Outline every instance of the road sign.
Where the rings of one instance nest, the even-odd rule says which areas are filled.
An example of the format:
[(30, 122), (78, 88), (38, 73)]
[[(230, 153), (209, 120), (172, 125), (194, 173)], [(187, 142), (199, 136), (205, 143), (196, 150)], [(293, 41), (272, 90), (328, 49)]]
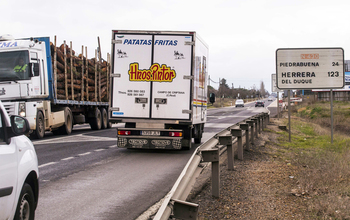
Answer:
[(276, 50), (276, 73), (277, 89), (328, 89), (343, 88), (345, 79), (344, 70), (344, 50), (341, 48), (300, 48), (302, 49), (294, 48), (282, 48)]

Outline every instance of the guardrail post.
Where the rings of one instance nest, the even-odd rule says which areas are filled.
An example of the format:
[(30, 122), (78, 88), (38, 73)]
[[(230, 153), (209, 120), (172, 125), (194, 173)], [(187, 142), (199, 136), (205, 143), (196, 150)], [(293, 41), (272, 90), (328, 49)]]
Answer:
[(246, 148), (248, 151), (250, 147), (249, 138), (249, 125), (247, 124), (240, 124), (239, 127), (243, 130), (245, 130), (245, 140)]
[(234, 153), (232, 143), (232, 136), (230, 135), (228, 136), (219, 136), (219, 141), (220, 145), (225, 145), (227, 146), (227, 150), (228, 166), (228, 170), (234, 170)]
[(243, 160), (243, 152), (242, 135), (242, 129), (238, 129), (238, 128), (236, 129), (231, 129), (231, 132), (232, 136), (238, 137), (237, 138), (237, 156), (239, 160)]
[(254, 144), (254, 122), (252, 120), (248, 120), (245, 122), (249, 124), (248, 125), (252, 128), (250, 129), (251, 131), (251, 137), (250, 140), (251, 138), (251, 143)]
[(221, 196), (220, 195), (220, 176), (219, 157), (219, 149), (220, 147), (213, 149), (203, 150), (201, 151), (202, 155), (203, 162), (211, 162), (212, 168), (212, 196), (217, 197)]
[(263, 128), (266, 128), (268, 123), (269, 123), (269, 117), (268, 113), (265, 113), (265, 127)]
[(261, 134), (262, 128), (261, 130), (262, 122), (262, 118), (260, 113), (257, 117), (258, 121), (258, 126), (259, 134)]
[(264, 129), (266, 124), (266, 117), (265, 113), (263, 113), (262, 118), (263, 123), (262, 124), (262, 129)]
[(252, 120), (254, 123), (254, 124), (255, 130), (254, 128), (255, 132), (255, 137), (258, 138), (258, 119), (257, 118), (253, 118)]
[(248, 151), (250, 147), (249, 134), (249, 124), (240, 124), (240, 127), (241, 129), (246, 131), (246, 148)]

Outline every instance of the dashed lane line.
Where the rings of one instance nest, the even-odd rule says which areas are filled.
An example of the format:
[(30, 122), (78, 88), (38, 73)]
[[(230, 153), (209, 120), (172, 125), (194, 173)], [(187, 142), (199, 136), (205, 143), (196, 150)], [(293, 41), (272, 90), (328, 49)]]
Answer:
[(37, 141), (33, 141), (34, 146), (35, 145), (46, 144), (56, 143), (55, 144), (60, 143), (64, 143), (71, 142), (69, 143), (76, 142), (97, 142), (108, 141), (112, 141), (116, 142), (118, 138), (114, 137), (115, 138), (105, 137), (91, 136), (84, 134), (78, 134), (80, 135), (75, 135), (62, 137), (51, 139)]
[(66, 157), (68, 158), (60, 159), (64, 161), (70, 160), (75, 158), (73, 157)]
[(87, 153), (77, 154), (80, 156), (85, 156), (91, 154), (91, 152), (85, 152)]
[[(57, 162), (48, 162), (50, 163), (43, 164), (37, 167), (40, 168), (41, 168), (52, 165), (59, 163)], [(78, 158), (79, 157), (70, 156), (72, 157), (69, 157), (61, 159), (61, 161), (66, 161)], [(79, 156), (84, 156), (89, 155), (93, 152), (87, 152), (83, 153), (77, 155)], [(100, 152), (105, 150), (109, 150), (107, 149), (99, 148), (101, 149), (97, 149), (93, 151), (96, 152)], [(118, 145), (113, 145), (108, 147), (110, 149), (118, 147), (116, 146)]]
[(38, 167), (38, 168), (42, 168), (50, 165), (57, 164), (57, 162), (48, 162), (50, 163), (43, 164), (39, 166)]

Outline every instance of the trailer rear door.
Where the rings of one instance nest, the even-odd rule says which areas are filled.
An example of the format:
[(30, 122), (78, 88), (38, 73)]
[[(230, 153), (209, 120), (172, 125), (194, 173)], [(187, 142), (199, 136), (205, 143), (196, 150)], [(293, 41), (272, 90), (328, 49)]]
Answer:
[(133, 118), (149, 118), (150, 114), (150, 90), (151, 84), (147, 81), (130, 81), (130, 76), (129, 72), (131, 64), (137, 63), (138, 69), (149, 69), (152, 59), (152, 35), (137, 35), (115, 34), (114, 37), (113, 61), (112, 72), (112, 98), (111, 96), (112, 117)]
[(152, 91), (152, 118), (161, 119), (189, 119), (190, 115), (189, 113), (191, 104), (191, 88), (192, 48), (191, 44), (185, 45), (185, 42), (192, 42), (192, 36), (170, 35), (156, 35), (154, 39), (154, 63), (161, 64), (174, 71), (176, 75), (171, 81), (153, 82)]

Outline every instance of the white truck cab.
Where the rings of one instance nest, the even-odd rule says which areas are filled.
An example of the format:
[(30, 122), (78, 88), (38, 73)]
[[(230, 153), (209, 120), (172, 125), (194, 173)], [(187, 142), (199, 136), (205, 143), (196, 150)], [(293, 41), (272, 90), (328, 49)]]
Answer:
[(23, 219), (30, 220), (34, 219), (35, 210), (37, 206), (39, 192), (38, 179), (39, 175), (38, 170), (38, 162), (36, 153), (32, 143), (24, 134), (28, 133), (30, 128), (27, 119), (20, 116), (13, 115), (9, 117), (5, 108), (0, 100), (0, 219), (2, 220)]

